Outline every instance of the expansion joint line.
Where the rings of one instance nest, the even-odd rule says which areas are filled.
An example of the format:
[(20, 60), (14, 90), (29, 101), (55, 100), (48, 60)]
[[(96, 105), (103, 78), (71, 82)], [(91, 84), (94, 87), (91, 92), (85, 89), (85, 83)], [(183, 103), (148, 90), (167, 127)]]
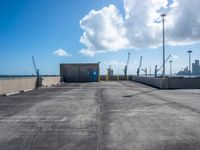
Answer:
[(102, 109), (101, 96), (101, 92), (100, 90), (96, 91), (98, 92), (97, 95), (97, 105), (98, 103), (97, 115), (96, 130), (97, 134), (96, 132), (97, 136), (97, 150), (101, 150), (102, 148), (103, 141), (102, 136)]

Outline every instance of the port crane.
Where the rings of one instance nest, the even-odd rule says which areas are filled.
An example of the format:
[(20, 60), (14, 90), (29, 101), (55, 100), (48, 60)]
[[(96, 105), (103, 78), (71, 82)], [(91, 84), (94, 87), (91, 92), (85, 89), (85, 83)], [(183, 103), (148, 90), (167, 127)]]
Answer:
[(141, 67), (142, 65), (142, 55), (140, 58), (139, 67), (137, 69), (137, 76), (139, 76)]
[[(157, 70), (157, 65), (155, 65), (155, 77), (157, 77), (157, 73), (163, 68), (163, 63)], [(171, 57), (171, 55), (169, 55), (165, 60), (165, 64)]]
[(39, 69), (38, 69), (35, 61), (34, 56), (32, 56), (32, 60), (34, 68), (37, 78), (39, 78)]
[(146, 77), (147, 75), (147, 68), (141, 68), (142, 64), (142, 55), (140, 58), (139, 66), (137, 70), (137, 76), (139, 76), (140, 72), (141, 69), (145, 74)]
[(145, 76), (147, 76), (147, 68), (142, 69), (144, 68), (140, 69), (145, 73)]
[(124, 73), (124, 74), (127, 78), (127, 74), (129, 62), (130, 56), (130, 51), (128, 54), (127, 62), (125, 66)]

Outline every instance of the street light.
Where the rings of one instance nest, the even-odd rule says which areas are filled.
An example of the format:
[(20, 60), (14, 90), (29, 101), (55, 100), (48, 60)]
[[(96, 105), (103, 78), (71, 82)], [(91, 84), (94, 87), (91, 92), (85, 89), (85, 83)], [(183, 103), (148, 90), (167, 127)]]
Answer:
[(165, 26), (165, 20), (166, 14), (161, 14), (163, 26), (163, 78), (165, 75), (165, 28), (164, 30)]
[(170, 60), (169, 63), (170, 61), (170, 77), (172, 77), (172, 62), (174, 61)]
[(191, 55), (192, 51), (190, 50), (187, 51), (187, 52), (189, 55), (189, 77), (191, 77)]

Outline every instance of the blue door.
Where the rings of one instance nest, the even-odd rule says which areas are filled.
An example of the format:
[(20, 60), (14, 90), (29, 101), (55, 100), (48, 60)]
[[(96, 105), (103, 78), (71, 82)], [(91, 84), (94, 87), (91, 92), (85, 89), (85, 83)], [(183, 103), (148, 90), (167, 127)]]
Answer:
[(98, 74), (97, 70), (90, 70), (90, 81), (93, 82), (97, 82), (98, 80)]

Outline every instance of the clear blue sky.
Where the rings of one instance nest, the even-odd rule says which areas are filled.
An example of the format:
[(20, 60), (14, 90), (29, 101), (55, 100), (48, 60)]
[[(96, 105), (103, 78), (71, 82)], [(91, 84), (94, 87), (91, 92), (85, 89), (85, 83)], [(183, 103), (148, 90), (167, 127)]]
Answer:
[[(86, 47), (84, 44), (80, 43), (80, 38), (83, 34), (83, 30), (80, 26), (80, 21), (92, 10), (100, 10), (104, 7), (108, 7), (111, 3), (117, 8), (123, 17), (125, 14), (122, 0), (46, 0), (0, 0), (0, 74), (7, 74), (11, 75), (20, 74), (30, 74), (34, 73), (31, 56), (35, 57), (37, 64), (42, 74), (59, 74), (59, 64), (62, 63), (96, 62), (100, 61), (101, 63), (102, 73), (105, 73), (107, 65), (113, 65), (115, 73), (121, 73), (123, 69), (123, 63), (126, 63), (127, 55), (130, 49), (126, 48), (115, 52), (102, 53), (98, 54), (93, 57), (85, 56), (78, 51)], [(147, 48), (131, 49), (130, 66), (130, 73), (134, 73), (138, 65), (140, 56), (143, 56), (143, 67), (150, 67), (154, 68), (155, 64), (161, 64), (162, 60), (162, 47), (158, 47), (153, 49)], [(176, 71), (188, 65), (188, 55), (186, 51), (191, 48), (194, 52), (193, 59), (200, 59), (199, 44), (197, 44), (182, 46), (167, 46), (167, 55), (172, 54), (178, 56), (178, 59), (174, 60), (176, 64)], [(65, 57), (60, 57), (53, 54), (57, 49), (63, 49), (72, 55), (71, 56)], [(116, 63), (120, 63), (118, 67), (114, 66)]]

